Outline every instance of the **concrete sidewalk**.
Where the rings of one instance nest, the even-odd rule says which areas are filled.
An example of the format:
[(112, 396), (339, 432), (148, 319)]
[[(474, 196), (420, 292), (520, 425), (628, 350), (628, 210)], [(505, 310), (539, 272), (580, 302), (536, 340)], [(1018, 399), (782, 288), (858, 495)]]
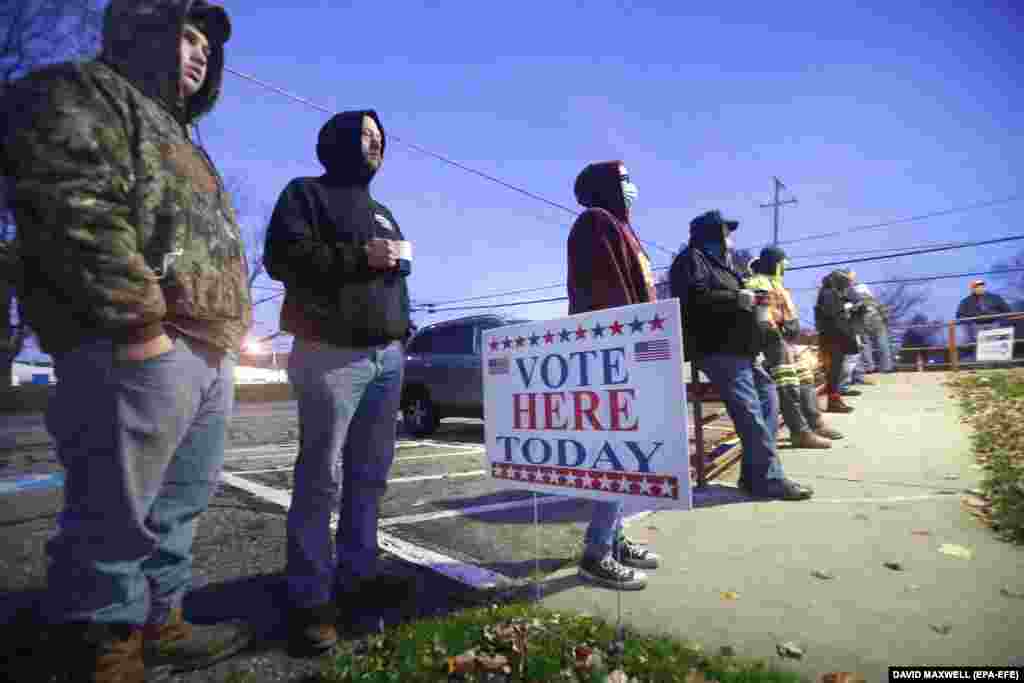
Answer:
[[(1024, 650), (1024, 549), (1002, 543), (961, 509), (959, 491), (976, 486), (979, 473), (973, 468), (967, 432), (943, 383), (945, 373), (887, 375), (852, 402), (857, 412), (828, 419), (847, 436), (828, 451), (780, 450), (788, 475), (815, 488), (815, 499), (803, 503), (737, 501), (721, 484), (696, 495), (699, 508), (688, 512), (658, 512), (634, 524), (629, 533), (663, 555), (663, 567), (653, 572), (647, 590), (622, 594), (622, 620), (639, 630), (669, 633), (702, 643), (709, 652), (729, 644), (740, 656), (763, 657), (814, 678), (831, 671), (857, 671), (870, 681), (887, 680), (888, 665), (1007, 665)], [(579, 583), (573, 566), (548, 578), (544, 585), (544, 604), (552, 609), (581, 610), (614, 620), (617, 614), (617, 593)], [(778, 658), (777, 645), (793, 642), (806, 652), (801, 660)], [(940, 553), (943, 543), (969, 548), (974, 555), (969, 560)], [(833, 579), (815, 578), (815, 571), (833, 574)], [(900, 563), (902, 570), (887, 568), (885, 563)]]

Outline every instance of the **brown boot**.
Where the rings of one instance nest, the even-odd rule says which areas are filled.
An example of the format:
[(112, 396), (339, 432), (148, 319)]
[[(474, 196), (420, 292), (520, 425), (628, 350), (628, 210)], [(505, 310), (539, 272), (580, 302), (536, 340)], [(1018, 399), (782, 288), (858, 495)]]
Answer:
[(61, 672), (56, 680), (86, 683), (145, 683), (145, 666), (143, 658), (142, 637), (141, 629), (135, 626), (122, 624), (63, 624), (54, 628), (54, 635), (63, 642), (63, 647), (53, 652), (62, 660), (54, 663)]
[(827, 407), (825, 412), (846, 414), (854, 412), (854, 408), (845, 403), (839, 394), (834, 394), (829, 396)]
[(832, 442), (809, 430), (804, 430), (791, 435), (791, 444), (793, 448), (814, 449), (828, 449), (832, 447)]
[(161, 624), (147, 624), (142, 631), (146, 664), (150, 666), (170, 665), (172, 673), (179, 673), (205, 667), (234, 655), (245, 648), (252, 639), (252, 630), (244, 624), (230, 621), (209, 625), (195, 625), (185, 621), (181, 607), (171, 610), (165, 622)]
[(843, 434), (821, 421), (814, 429), (814, 432), (818, 435), (825, 438), (833, 440), (838, 440), (844, 438)]
[(339, 638), (335, 623), (336, 617), (336, 612), (333, 604), (328, 603), (310, 608), (291, 608), (288, 616), (289, 620), (289, 641), (292, 654), (299, 656), (317, 656), (325, 653), (336, 645)]

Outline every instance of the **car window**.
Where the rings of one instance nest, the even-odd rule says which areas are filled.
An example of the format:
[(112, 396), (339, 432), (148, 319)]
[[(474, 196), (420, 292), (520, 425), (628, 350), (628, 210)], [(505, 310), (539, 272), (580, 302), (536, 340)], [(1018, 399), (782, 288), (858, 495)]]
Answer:
[(474, 354), (474, 333), (475, 327), (471, 325), (452, 325), (432, 330), (433, 337), (430, 352), (441, 354)]

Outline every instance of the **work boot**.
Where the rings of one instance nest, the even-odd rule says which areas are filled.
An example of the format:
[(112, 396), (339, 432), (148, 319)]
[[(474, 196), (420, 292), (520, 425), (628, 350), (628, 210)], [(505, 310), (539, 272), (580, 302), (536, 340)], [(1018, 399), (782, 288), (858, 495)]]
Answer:
[(202, 668), (235, 655), (246, 647), (252, 639), (252, 630), (248, 625), (234, 620), (210, 625), (195, 625), (185, 621), (182, 608), (174, 608), (170, 612), (165, 622), (161, 624), (147, 624), (142, 631), (146, 664), (151, 667), (169, 666), (172, 673), (179, 673)]
[(798, 501), (810, 499), (813, 495), (813, 488), (800, 484), (788, 479), (767, 479), (758, 483), (756, 487), (749, 487), (748, 483), (744, 482), (743, 490), (752, 497), (762, 499), (768, 499), (788, 501)]
[(145, 683), (146, 678), (141, 629), (137, 626), (124, 624), (78, 624), (60, 624), (54, 628), (55, 648), (50, 655), (58, 660), (50, 663), (57, 671), (57, 680), (61, 683)]
[(791, 435), (791, 444), (793, 448), (812, 449), (827, 449), (833, 447), (830, 441), (810, 430), (804, 430)]
[(288, 617), (289, 643), (291, 653), (296, 656), (319, 656), (331, 650), (338, 642), (338, 633), (335, 625), (336, 613), (335, 606), (329, 602), (315, 607), (305, 608), (292, 607), (289, 611)]
[(812, 429), (816, 434), (822, 437), (833, 440), (838, 440), (844, 438), (843, 434), (837, 430), (829, 426), (823, 421), (819, 421), (817, 425)]
[(843, 402), (841, 395), (837, 393), (829, 396), (826, 412), (833, 413), (847, 414), (854, 412), (854, 408)]

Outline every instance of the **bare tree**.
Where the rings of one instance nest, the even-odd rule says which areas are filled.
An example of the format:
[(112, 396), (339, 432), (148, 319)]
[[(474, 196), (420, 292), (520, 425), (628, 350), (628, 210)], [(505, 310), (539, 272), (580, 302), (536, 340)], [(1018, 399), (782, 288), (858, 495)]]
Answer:
[[(1006, 300), (1024, 300), (1024, 270), (992, 276), (994, 280), (1001, 284)], [(1015, 269), (1024, 268), (1024, 249), (1020, 249), (1014, 256), (995, 264), (993, 270)], [(1020, 310), (1019, 301), (1016, 309)]]
[(234, 171), (225, 174), (224, 182), (225, 188), (231, 198), (242, 234), (249, 269), (248, 284), (251, 295), (255, 281), (265, 272), (263, 253), (269, 221), (268, 211), (262, 203), (256, 204), (249, 193), (247, 177), (244, 172)]
[[(0, 98), (12, 83), (33, 70), (51, 63), (91, 56), (98, 51), (102, 21), (102, 10), (97, 0), (0, 0)], [(6, 198), (7, 179), (2, 179), (0, 197), (0, 388), (10, 387), (13, 361), (22, 351), (30, 334), (18, 313), (15, 282), (16, 262), (14, 244), (16, 229)]]
[(930, 293), (926, 287), (904, 283), (895, 283), (879, 287), (875, 294), (876, 299), (887, 309), (890, 326), (905, 324), (914, 316), (919, 313), (921, 309), (930, 297)]

